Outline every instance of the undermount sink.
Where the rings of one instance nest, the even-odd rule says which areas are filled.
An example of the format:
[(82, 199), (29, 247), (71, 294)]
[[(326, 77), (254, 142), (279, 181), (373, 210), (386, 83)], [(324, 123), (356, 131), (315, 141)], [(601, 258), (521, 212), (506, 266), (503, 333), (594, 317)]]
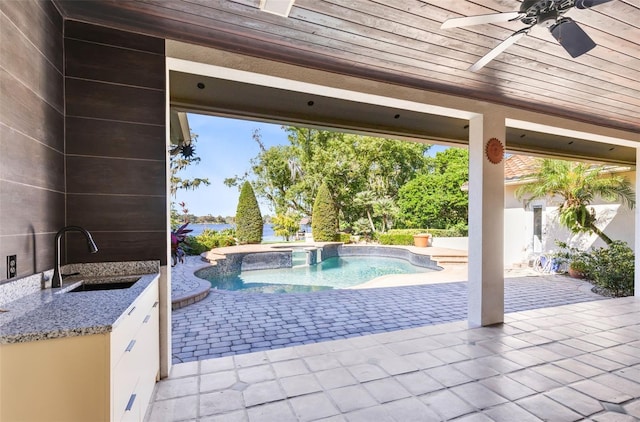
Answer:
[(84, 292), (88, 291), (109, 290), (126, 289), (132, 287), (140, 278), (127, 278), (129, 279), (109, 280), (100, 280), (88, 282), (84, 282), (78, 286), (67, 292)]

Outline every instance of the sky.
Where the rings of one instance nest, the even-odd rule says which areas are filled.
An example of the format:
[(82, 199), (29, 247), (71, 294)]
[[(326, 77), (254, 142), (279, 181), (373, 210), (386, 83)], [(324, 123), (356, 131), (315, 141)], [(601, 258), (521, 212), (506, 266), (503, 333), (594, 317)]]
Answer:
[[(191, 132), (199, 136), (195, 144), (195, 153), (201, 160), (199, 164), (192, 165), (178, 174), (179, 177), (191, 179), (195, 177), (209, 178), (210, 186), (202, 186), (194, 190), (179, 190), (173, 199), (176, 203), (185, 202), (189, 213), (199, 216), (211, 215), (224, 217), (235, 215), (239, 193), (238, 187), (229, 187), (223, 184), (224, 179), (243, 174), (250, 170), (250, 160), (258, 155), (260, 150), (258, 144), (253, 140), (252, 135), (255, 129), (259, 129), (266, 148), (276, 145), (288, 144), (287, 135), (281, 125), (260, 122), (194, 114), (189, 113), (188, 119)], [(268, 204), (258, 198), (262, 215), (273, 214)], [(432, 155), (447, 148), (442, 146), (433, 146), (427, 154)], [(175, 208), (180, 212), (180, 206)]]
[[(183, 178), (209, 178), (210, 185), (187, 191), (179, 190), (176, 195), (175, 203), (185, 202), (190, 213), (199, 216), (210, 215), (223, 217), (235, 215), (239, 193), (239, 187), (228, 187), (223, 183), (226, 178), (242, 175), (250, 169), (250, 160), (258, 155), (260, 150), (258, 144), (252, 137), (254, 130), (259, 129), (266, 148), (276, 145), (288, 144), (287, 135), (279, 124), (269, 124), (260, 122), (194, 114), (187, 114), (191, 132), (199, 136), (195, 144), (195, 151), (200, 160), (198, 164), (192, 165), (177, 175)], [(262, 215), (272, 214), (267, 204), (260, 203)]]

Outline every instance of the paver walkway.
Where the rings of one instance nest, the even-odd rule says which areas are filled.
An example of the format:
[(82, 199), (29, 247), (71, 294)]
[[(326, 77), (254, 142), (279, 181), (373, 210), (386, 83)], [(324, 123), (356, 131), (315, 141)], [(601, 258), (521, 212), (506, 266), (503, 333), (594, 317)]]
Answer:
[[(466, 319), (467, 299), (466, 282), (355, 290), (338, 290), (301, 294), (271, 294), (213, 291), (204, 300), (173, 312), (173, 362), (177, 363), (259, 351), (398, 330)], [(505, 313), (604, 299), (590, 292), (588, 283), (562, 276), (505, 278)]]

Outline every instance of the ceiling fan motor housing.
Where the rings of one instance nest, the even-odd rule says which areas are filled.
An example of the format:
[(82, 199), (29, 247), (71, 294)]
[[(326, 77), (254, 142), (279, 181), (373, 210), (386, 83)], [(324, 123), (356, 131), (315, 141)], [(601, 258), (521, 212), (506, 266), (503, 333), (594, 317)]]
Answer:
[(537, 20), (537, 24), (545, 28), (548, 28), (555, 24), (557, 20), (558, 16), (558, 12), (554, 10), (547, 13), (542, 14), (538, 15)]
[[(559, 17), (572, 7), (574, 6), (575, 0), (524, 0), (521, 5), (520, 9), (520, 13), (526, 15), (520, 19), (522, 22), (528, 25), (533, 25), (537, 24), (547, 28), (553, 25)], [(598, 1), (596, 0), (577, 0), (580, 1)]]

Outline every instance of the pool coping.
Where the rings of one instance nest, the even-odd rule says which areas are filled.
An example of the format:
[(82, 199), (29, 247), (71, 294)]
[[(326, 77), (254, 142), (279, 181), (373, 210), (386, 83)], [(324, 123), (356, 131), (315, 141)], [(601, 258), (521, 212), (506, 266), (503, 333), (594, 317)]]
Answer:
[[(211, 284), (207, 281), (202, 279), (198, 279), (198, 286), (194, 289), (182, 294), (172, 298), (171, 305), (173, 310), (179, 309), (184, 307), (195, 303), (207, 297), (211, 290)], [(199, 278), (198, 277), (194, 275), (195, 278)]]

